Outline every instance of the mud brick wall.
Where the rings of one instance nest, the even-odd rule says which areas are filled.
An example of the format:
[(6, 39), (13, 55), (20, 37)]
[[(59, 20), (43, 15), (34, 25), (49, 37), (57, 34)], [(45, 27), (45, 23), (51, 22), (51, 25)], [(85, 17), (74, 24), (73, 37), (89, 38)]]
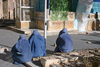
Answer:
[[(48, 30), (60, 30), (64, 28), (64, 26), (63, 21), (51, 21), (49, 22), (48, 23)], [(65, 28), (67, 28), (69, 30), (73, 30), (74, 28), (74, 22), (72, 21), (66, 21), (65, 24)]]

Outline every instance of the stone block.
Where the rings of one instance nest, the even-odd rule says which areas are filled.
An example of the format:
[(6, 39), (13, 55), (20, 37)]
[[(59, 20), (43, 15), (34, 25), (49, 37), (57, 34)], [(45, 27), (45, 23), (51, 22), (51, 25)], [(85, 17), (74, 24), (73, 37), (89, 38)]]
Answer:
[(33, 22), (21, 22), (23, 23), (19, 22), (16, 22), (16, 27), (21, 29), (25, 29), (34, 28), (35, 27), (35, 23)]
[(60, 63), (60, 59), (57, 59), (53, 57), (44, 57), (46, 58), (41, 58), (41, 60), (40, 60), (42, 65), (44, 66), (42, 67), (50, 67), (50, 65), (55, 64), (59, 64)]
[(77, 52), (70, 52), (69, 55), (79, 55), (79, 53)]
[(68, 21), (74, 21), (75, 19), (75, 13), (73, 12), (68, 12), (68, 17), (67, 15)]

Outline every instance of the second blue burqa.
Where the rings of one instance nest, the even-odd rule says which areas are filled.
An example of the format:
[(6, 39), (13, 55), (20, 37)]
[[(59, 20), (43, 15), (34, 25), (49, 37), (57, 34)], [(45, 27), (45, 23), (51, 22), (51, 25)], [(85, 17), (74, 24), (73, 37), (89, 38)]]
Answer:
[(57, 39), (56, 42), (57, 47), (55, 48), (55, 52), (72, 52), (73, 50), (73, 43), (71, 37), (67, 32), (67, 29), (65, 28), (62, 30), (61, 30)]
[(14, 61), (14, 64), (20, 64), (28, 62), (32, 60), (31, 46), (29, 45), (29, 41), (27, 40), (26, 39), (25, 35), (23, 34), (21, 35), (20, 36), (20, 37), (17, 43), (13, 46), (12, 51), (12, 57)]
[(41, 36), (37, 30), (34, 30), (33, 33), (29, 38), (29, 42), (31, 46), (32, 56), (33, 58), (42, 56), (46, 56), (46, 46), (45, 39)]

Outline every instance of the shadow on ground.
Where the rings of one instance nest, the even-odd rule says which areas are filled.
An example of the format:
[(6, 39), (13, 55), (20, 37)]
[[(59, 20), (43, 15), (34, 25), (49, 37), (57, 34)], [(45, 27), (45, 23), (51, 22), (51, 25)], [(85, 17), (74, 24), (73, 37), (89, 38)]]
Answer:
[(89, 42), (92, 44), (95, 44), (100, 45), (100, 41), (98, 40), (93, 40), (81, 39), (81, 40)]
[(7, 62), (13, 63), (13, 61), (11, 55), (12, 55), (10, 51), (5, 51), (5, 53), (0, 54), (0, 59)]
[(100, 33), (99, 33), (98, 33), (95, 32), (87, 35), (91, 36), (100, 37)]

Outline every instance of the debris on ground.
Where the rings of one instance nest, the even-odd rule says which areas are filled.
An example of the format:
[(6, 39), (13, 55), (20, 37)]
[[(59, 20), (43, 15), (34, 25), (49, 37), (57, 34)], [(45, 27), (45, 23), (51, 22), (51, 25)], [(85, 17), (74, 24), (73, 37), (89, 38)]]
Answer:
[(9, 51), (9, 49), (5, 47), (0, 47), (0, 53), (4, 53), (5, 51)]
[[(96, 48), (98, 49), (88, 49), (84, 50), (76, 51), (69, 53), (55, 53), (51, 55), (44, 57), (42, 57), (38, 58), (38, 61), (40, 61), (43, 67), (100, 67), (100, 48)], [(34, 59), (36, 58), (34, 58), (33, 61), (36, 61)]]

